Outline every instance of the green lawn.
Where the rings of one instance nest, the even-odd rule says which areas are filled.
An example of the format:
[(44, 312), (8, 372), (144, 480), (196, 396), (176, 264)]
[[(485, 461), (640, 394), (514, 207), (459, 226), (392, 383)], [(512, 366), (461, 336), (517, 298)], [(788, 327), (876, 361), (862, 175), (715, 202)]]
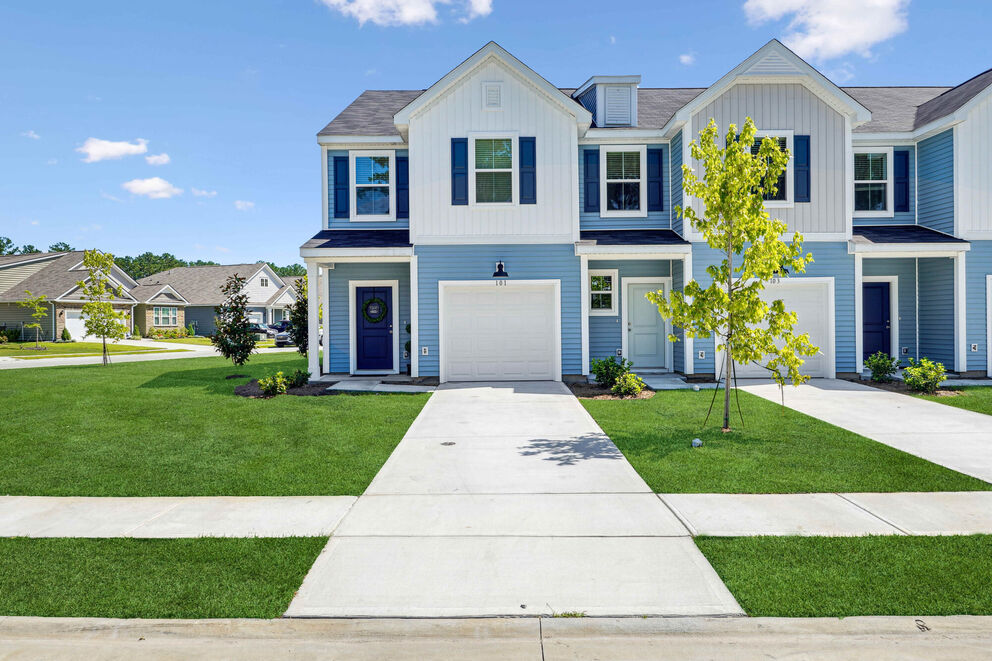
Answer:
[(696, 543), (746, 612), (752, 616), (797, 617), (833, 617), (879, 615), (929, 616), (946, 615), (992, 615), (992, 562), (992, 535), (928, 537), (881, 536), (852, 538), (806, 537), (696, 538)]
[(986, 414), (992, 415), (992, 387), (984, 386), (971, 386), (969, 387), (958, 387), (946, 389), (960, 393), (955, 396), (939, 396), (915, 395), (918, 397), (943, 404)]
[[(184, 338), (164, 339), (158, 339), (153, 341), (160, 342), (183, 344), (191, 344), (205, 346), (210, 346), (211, 342), (210, 338), (204, 337), (188, 337)], [(271, 348), (275, 346), (274, 340), (267, 339), (258, 341), (256, 345), (257, 348)]]
[(273, 618), (282, 615), (327, 538), (169, 539), (1, 538), (0, 549), (4, 569), (0, 574), (0, 613), (6, 616), (149, 618)]
[(0, 398), (4, 411), (0, 444), (0, 494), (78, 496), (290, 495), (357, 495), (363, 492), (427, 400), (428, 394), (371, 394), (312, 397), (282, 396), (268, 400), (242, 398), (233, 394), (234, 387), (249, 378), (224, 379), (235, 373), (255, 377), (307, 367), (304, 358), (295, 353), (255, 355), (247, 366), (236, 367), (219, 357), (196, 358), (119, 364), (0, 371)]
[[(35, 342), (11, 342), (4, 344), (0, 344), (0, 357), (39, 358), (58, 357), (68, 355), (100, 355), (102, 351), (102, 342), (43, 342), (39, 344), (44, 350), (35, 350)], [(132, 345), (115, 344), (108, 342), (108, 352), (115, 354), (126, 354), (152, 352), (162, 352), (162, 349), (155, 347), (144, 347)]]
[[(664, 493), (787, 493), (810, 492), (992, 490), (992, 484), (969, 477), (742, 391), (739, 396), (745, 422), (742, 430), (735, 405), (733, 426), (737, 431), (725, 434), (720, 431), (720, 402), (704, 429), (702, 425), (713, 391), (659, 391), (649, 400), (580, 400), (586, 408), (654, 491)], [(703, 439), (703, 448), (691, 448), (691, 440), (697, 437)]]

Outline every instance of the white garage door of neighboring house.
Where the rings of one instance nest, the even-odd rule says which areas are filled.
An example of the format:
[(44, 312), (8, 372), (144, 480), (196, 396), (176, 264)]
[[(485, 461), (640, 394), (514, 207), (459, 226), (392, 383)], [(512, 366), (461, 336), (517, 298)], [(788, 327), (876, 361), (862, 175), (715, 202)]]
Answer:
[[(833, 294), (832, 279), (797, 278), (791, 281), (787, 280), (767, 285), (764, 291), (763, 300), (770, 301), (779, 299), (783, 300), (786, 310), (796, 312), (798, 319), (793, 331), (797, 334), (809, 333), (811, 343), (820, 348), (820, 353), (810, 357), (806, 357), (801, 372), (813, 377), (825, 377), (830, 378), (834, 376), (834, 326), (832, 298)], [(767, 378), (769, 372), (761, 367), (750, 365), (737, 365), (737, 378)]]
[(440, 283), (440, 356), (442, 381), (532, 380), (560, 380), (560, 293), (557, 281), (512, 282), (482, 281), (475, 284)]
[(87, 338), (86, 331), (81, 309), (67, 308), (65, 311), (65, 326), (68, 330), (73, 340), (83, 340)]

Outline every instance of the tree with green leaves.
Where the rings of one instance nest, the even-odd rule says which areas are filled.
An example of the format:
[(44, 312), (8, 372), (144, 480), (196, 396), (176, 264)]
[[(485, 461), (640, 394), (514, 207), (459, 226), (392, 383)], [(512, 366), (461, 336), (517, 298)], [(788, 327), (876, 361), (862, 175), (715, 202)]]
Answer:
[(735, 364), (755, 364), (764, 367), (781, 388), (787, 379), (797, 386), (810, 378), (800, 372), (805, 358), (817, 354), (819, 349), (811, 344), (808, 334), (794, 334), (797, 314), (786, 310), (782, 299), (766, 303), (760, 295), (768, 282), (804, 271), (813, 256), (803, 251), (803, 237), (797, 232), (790, 243), (781, 239), (788, 225), (769, 216), (763, 202), (776, 196), (779, 177), (786, 169), (790, 152), (781, 150), (776, 140), (766, 137), (755, 151), (756, 127), (749, 117), (740, 131), (731, 123), (720, 147), (719, 130), (713, 119), (690, 146), (692, 157), (703, 165), (702, 180), (687, 163), (682, 165), (684, 193), (701, 201), (705, 210), (701, 215), (691, 206), (675, 208), (701, 234), (710, 247), (722, 253), (722, 261), (705, 268), (712, 281), (706, 288), (693, 279), (687, 282), (682, 291), (665, 295), (663, 291), (648, 293), (648, 298), (658, 306), (659, 313), (685, 332), (687, 338), (717, 336), (716, 350), (725, 352), (721, 368), (724, 391), (723, 431), (730, 431), (730, 386)]
[(0, 236), (0, 256), (5, 255), (12, 255), (17, 254), (18, 251), (13, 242), (9, 237)]
[(306, 356), (308, 352), (308, 277), (304, 275), (296, 280), (294, 286), (296, 298), (289, 308), (289, 318), (292, 325), (289, 330), (290, 335), (300, 355)]
[(24, 329), (34, 329), (36, 337), (36, 350), (41, 350), (40, 341), (40, 335), (42, 327), (41, 320), (48, 316), (48, 310), (46, 306), (47, 300), (45, 295), (33, 296), (29, 290), (25, 290), (26, 299), (16, 302), (20, 307), (28, 309), (34, 321), (28, 324), (24, 324)]
[(75, 250), (71, 245), (66, 242), (57, 242), (49, 245), (49, 252), (70, 252)]
[(252, 331), (247, 309), (248, 298), (243, 291), (246, 281), (244, 277), (234, 274), (228, 278), (222, 290), (224, 297), (222, 305), (215, 307), (216, 319), (215, 317), (216, 331), (211, 337), (211, 342), (223, 356), (238, 366), (244, 365), (255, 351), (256, 337)]
[(43, 252), (32, 244), (25, 244), (18, 250), (19, 254), (27, 255), (28, 254), (35, 254)]
[(116, 300), (124, 297), (124, 291), (122, 286), (111, 280), (110, 274), (115, 264), (113, 255), (95, 250), (88, 250), (84, 252), (83, 265), (88, 272), (88, 279), (78, 282), (84, 302), (82, 312), (87, 334), (101, 337), (103, 361), (104, 366), (111, 364), (107, 344), (108, 338), (113, 341), (124, 339), (128, 327), (126, 321), (128, 317), (127, 311), (116, 309), (112, 303)]
[(302, 264), (296, 263), (281, 267), (271, 262), (266, 262), (275, 273), (281, 277), (291, 277), (306, 276), (306, 268)]

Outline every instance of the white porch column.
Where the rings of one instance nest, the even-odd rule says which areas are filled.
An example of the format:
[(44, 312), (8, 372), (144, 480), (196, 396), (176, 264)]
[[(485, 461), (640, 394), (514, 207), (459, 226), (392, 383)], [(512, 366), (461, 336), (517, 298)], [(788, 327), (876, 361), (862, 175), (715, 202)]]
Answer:
[[(684, 357), (684, 371), (686, 375), (690, 375), (694, 373), (694, 339), (683, 335), (685, 356)], [(692, 255), (690, 251), (683, 257), (683, 272), (682, 285), (684, 290), (687, 283), (693, 279), (693, 272)]]
[[(323, 316), (324, 344), (323, 367), (324, 373), (330, 373), (330, 340), (329, 317), (330, 313), (329, 304), (330, 268), (328, 264), (323, 264), (322, 268), (323, 272), (323, 280), (318, 272), (318, 284), (317, 288), (318, 296), (318, 304), (322, 304)], [(320, 315), (320, 307), (318, 307), (318, 318)]]
[(863, 257), (859, 254), (854, 254), (854, 278), (855, 330), (856, 372), (860, 375), (864, 369), (863, 358)]
[[(307, 261), (308, 293), (308, 370), (311, 374), (311, 379), (317, 378), (320, 374), (319, 362), (318, 319), (319, 299), (318, 266), (316, 262)], [(325, 345), (325, 356), (328, 352)]]
[(580, 258), (581, 326), (581, 349), (582, 369), (581, 374), (588, 376), (590, 370), (589, 339), (590, 290), (590, 286), (588, 270), (588, 257), (583, 254)]
[(968, 370), (967, 357), (967, 327), (966, 318), (967, 312), (966, 289), (966, 271), (965, 252), (960, 252), (953, 258), (955, 271), (954, 282), (954, 316), (955, 372), (962, 372)]
[(419, 298), (418, 259), (417, 255), (412, 255), (410, 259), (410, 325), (411, 329), (410, 338), (410, 345), (411, 377), (415, 378), (419, 376)]

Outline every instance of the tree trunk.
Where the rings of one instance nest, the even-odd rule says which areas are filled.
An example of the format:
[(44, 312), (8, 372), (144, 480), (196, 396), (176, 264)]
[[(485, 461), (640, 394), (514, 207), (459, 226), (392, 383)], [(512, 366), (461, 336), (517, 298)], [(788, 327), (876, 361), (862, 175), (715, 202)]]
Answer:
[(40, 350), (40, 326), (36, 328), (36, 350)]
[(103, 365), (108, 365), (109, 361), (109, 356), (107, 348), (106, 339), (106, 335), (102, 336), (103, 354)]
[(724, 401), (723, 432), (730, 432), (730, 386), (732, 363), (732, 337), (731, 314), (729, 310), (732, 309), (733, 297), (733, 251), (731, 241), (728, 236), (727, 254), (729, 267), (727, 281), (728, 308), (727, 321), (727, 328), (725, 340)]

